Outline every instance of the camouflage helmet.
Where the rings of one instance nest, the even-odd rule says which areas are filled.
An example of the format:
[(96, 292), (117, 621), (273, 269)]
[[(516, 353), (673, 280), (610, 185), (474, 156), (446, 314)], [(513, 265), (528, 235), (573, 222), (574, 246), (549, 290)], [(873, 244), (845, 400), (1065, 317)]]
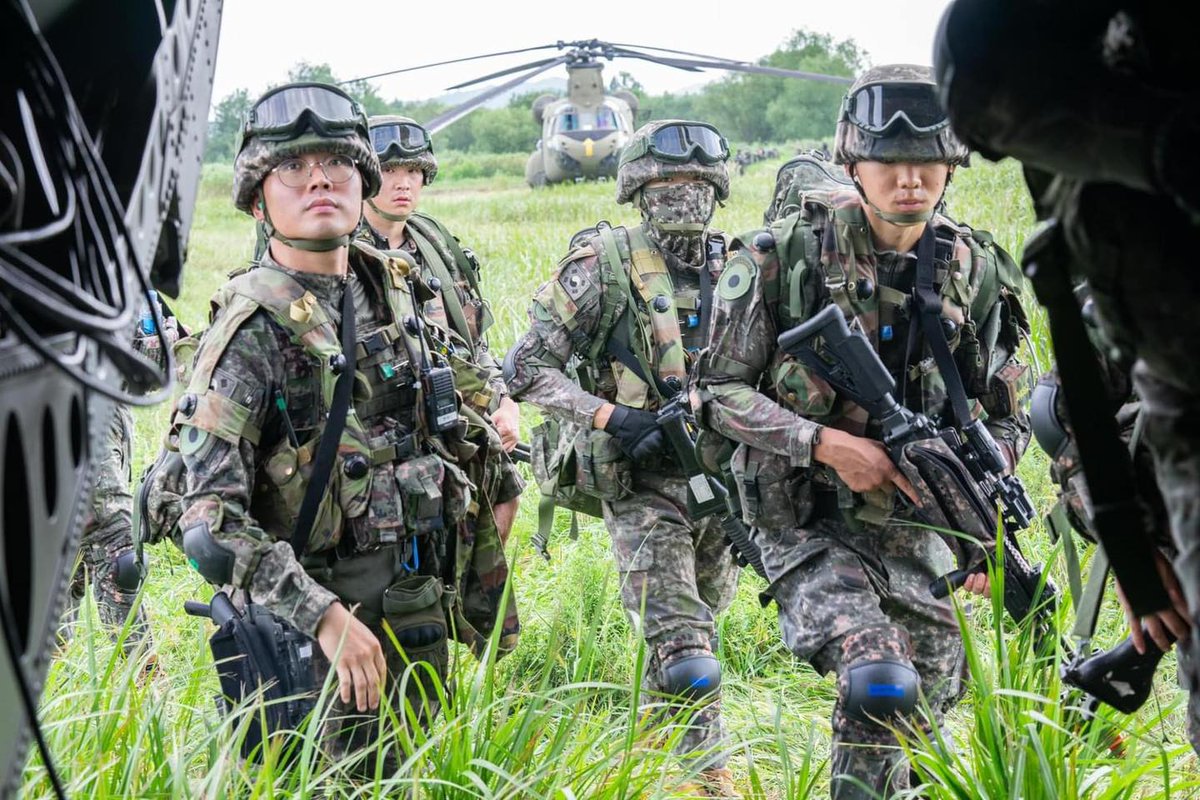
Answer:
[[(411, 118), (398, 115), (378, 115), (370, 117), (369, 122), (373, 147), (382, 164), (395, 164), (401, 167), (416, 168), (423, 172), (425, 185), (431, 184), (438, 173), (438, 163), (433, 151), (431, 138), (425, 128)], [(418, 134), (424, 138), (424, 147), (416, 143), (408, 144), (406, 135), (381, 137), (376, 133), (393, 125), (397, 131), (406, 134)]]
[[(634, 132), (621, 152), (616, 179), (618, 204), (630, 202), (635, 193), (651, 181), (678, 175), (692, 177), (708, 181), (714, 187), (717, 200), (723, 201), (729, 197), (730, 182), (725, 162), (728, 157), (728, 144), (714, 127), (706, 123), (681, 120), (660, 120), (648, 123)], [(660, 151), (656, 143), (657, 135), (669, 128), (676, 130), (681, 134), (675, 140), (684, 146), (676, 157)], [(694, 140), (702, 135), (707, 139), (706, 145)]]
[(351, 158), (357, 166), (362, 177), (364, 200), (378, 193), (381, 181), (380, 166), (369, 141), (366, 117), (358, 103), (336, 87), (317, 83), (291, 83), (268, 91), (253, 104), (243, 123), (238, 151), (234, 166), (233, 198), (235, 207), (250, 215), (255, 194), (270, 171), (287, 159), (322, 151)]
[(922, 163), (936, 162), (964, 166), (968, 161), (969, 151), (950, 129), (948, 118), (938, 102), (935, 79), (930, 67), (907, 64), (893, 64), (871, 68), (858, 77), (844, 97), (837, 125), (834, 158), (836, 164), (850, 164), (861, 161)]

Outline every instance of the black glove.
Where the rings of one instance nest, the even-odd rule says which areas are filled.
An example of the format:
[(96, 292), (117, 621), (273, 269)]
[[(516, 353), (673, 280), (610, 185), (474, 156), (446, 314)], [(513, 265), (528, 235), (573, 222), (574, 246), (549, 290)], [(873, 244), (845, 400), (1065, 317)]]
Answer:
[(664, 438), (654, 413), (621, 405), (615, 405), (614, 410), (603, 429), (615, 438), (622, 451), (635, 462), (660, 452), (664, 443)]

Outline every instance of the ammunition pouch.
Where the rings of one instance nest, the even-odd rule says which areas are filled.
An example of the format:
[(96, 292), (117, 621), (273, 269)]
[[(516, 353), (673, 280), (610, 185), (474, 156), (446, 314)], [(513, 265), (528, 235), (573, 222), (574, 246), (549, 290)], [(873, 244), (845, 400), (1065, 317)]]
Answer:
[(809, 475), (792, 467), (787, 457), (752, 449), (743, 444), (737, 447), (730, 462), (730, 468), (738, 485), (743, 519), (747, 526), (778, 529), (802, 526), (810, 520), (813, 510), (813, 485)]
[(576, 457), (576, 486), (580, 491), (604, 501), (617, 501), (632, 494), (632, 467), (630, 459), (625, 454), (616, 438), (604, 430), (593, 429), (575, 439)]
[(599, 497), (584, 490), (586, 482), (582, 477), (579, 462), (579, 454), (588, 449), (588, 431), (570, 423), (566, 423), (549, 416), (532, 430), (530, 453), (531, 468), (544, 499), (554, 505), (596, 517), (602, 516)]

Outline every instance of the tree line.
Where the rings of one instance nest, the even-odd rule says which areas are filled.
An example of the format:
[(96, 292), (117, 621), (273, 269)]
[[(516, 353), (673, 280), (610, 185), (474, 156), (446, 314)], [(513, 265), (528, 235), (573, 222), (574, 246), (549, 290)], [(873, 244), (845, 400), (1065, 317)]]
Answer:
[[(834, 131), (843, 85), (743, 73), (730, 73), (694, 92), (649, 94), (630, 72), (622, 71), (610, 79), (610, 90), (627, 89), (639, 99), (637, 123), (670, 118), (701, 119), (715, 124), (731, 142), (756, 143), (778, 143), (792, 140), (830, 138)], [(504, 153), (532, 151), (541, 133), (530, 114), (530, 106), (537, 92), (512, 96), (505, 108), (479, 109), (435, 135), (435, 146), (440, 150), (477, 153)], [(866, 55), (853, 40), (836, 41), (829, 35), (796, 29), (774, 52), (757, 61), (762, 65), (851, 77), (866, 66)], [(245, 89), (239, 89), (222, 98), (212, 110), (205, 162), (232, 162), (242, 118), (255, 98)], [(423, 122), (450, 108), (437, 100), (408, 101), (383, 99), (375, 85), (361, 80), (341, 87), (363, 104), (368, 115), (401, 114)], [(288, 81), (340, 82), (328, 64), (299, 63), (288, 72)]]

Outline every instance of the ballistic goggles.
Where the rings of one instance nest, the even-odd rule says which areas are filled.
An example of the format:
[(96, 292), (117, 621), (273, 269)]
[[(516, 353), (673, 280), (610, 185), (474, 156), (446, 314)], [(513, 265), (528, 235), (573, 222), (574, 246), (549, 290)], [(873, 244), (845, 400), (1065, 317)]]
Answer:
[(936, 85), (928, 83), (903, 83), (895, 82), (867, 85), (847, 96), (843, 102), (842, 117), (868, 135), (878, 137), (895, 135), (901, 125), (913, 136), (929, 136), (937, 133), (949, 125), (948, 117), (938, 101)]
[(243, 128), (243, 140), (252, 137), (265, 141), (285, 141), (295, 138), (307, 127), (320, 136), (331, 137), (359, 134), (365, 138), (367, 134), (367, 118), (361, 106), (345, 92), (331, 85), (318, 83), (297, 83), (280, 87), (261, 98), (247, 115)]
[(370, 134), (372, 146), (381, 163), (414, 157), (424, 152), (433, 152), (432, 142), (426, 130), (416, 123), (388, 122), (371, 127)]
[(623, 154), (622, 160), (628, 162), (649, 152), (652, 156), (661, 161), (682, 163), (693, 160), (709, 165), (723, 162), (728, 159), (729, 152), (726, 140), (713, 126), (700, 123), (666, 124), (649, 135), (631, 144), (629, 151)]

